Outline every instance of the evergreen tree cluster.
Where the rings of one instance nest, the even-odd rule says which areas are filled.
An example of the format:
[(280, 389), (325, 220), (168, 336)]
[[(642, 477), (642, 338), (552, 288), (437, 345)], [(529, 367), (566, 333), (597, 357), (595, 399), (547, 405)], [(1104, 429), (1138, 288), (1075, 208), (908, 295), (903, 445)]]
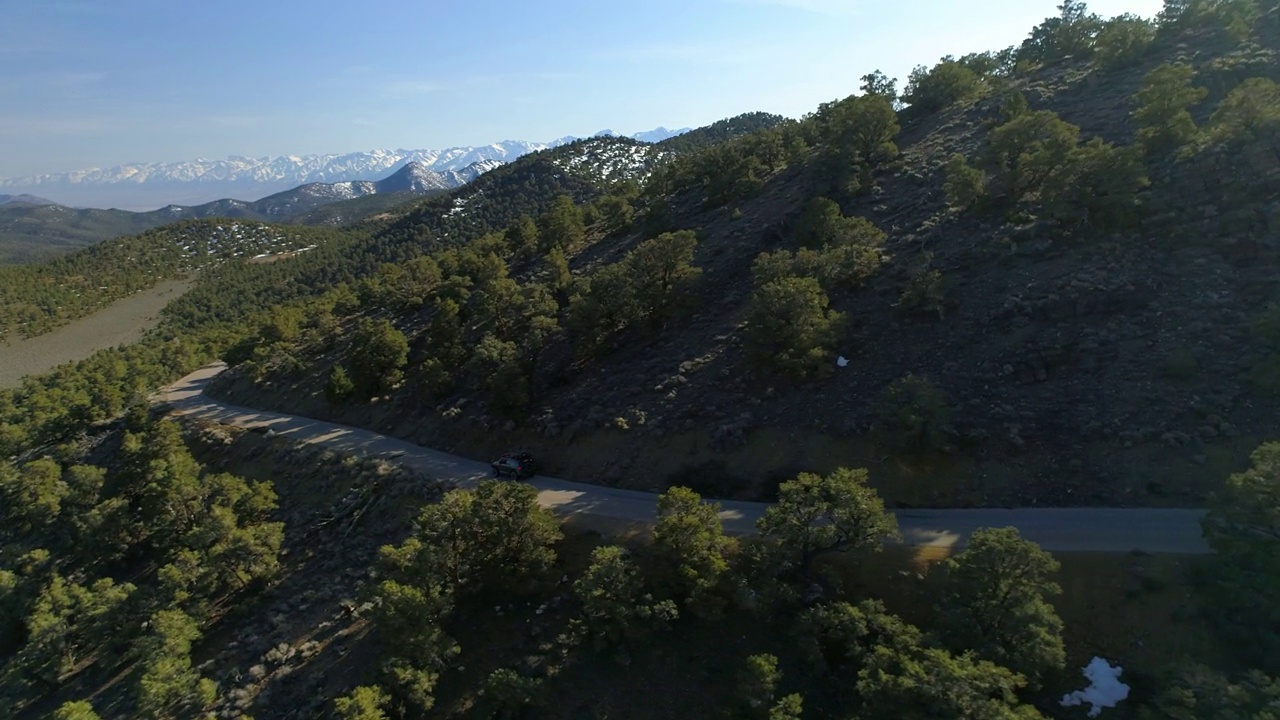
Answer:
[[(191, 455), (174, 422), (152, 419), (140, 408), (128, 417), (121, 447), (108, 468), (61, 461), (49, 456), (0, 467), (0, 503), (5, 517), (0, 532), (0, 697), (15, 711), (71, 684), (87, 673), (123, 673), (133, 685), (134, 716), (149, 718), (193, 717), (213, 703), (217, 686), (195, 670), (190, 656), (218, 602), (270, 580), (278, 571), (284, 524), (273, 520), (278, 498), (270, 485), (205, 470)], [(58, 711), (68, 717), (94, 717), (85, 703), (70, 703)]]
[[(782, 485), (779, 500), (758, 523), (759, 539), (739, 540), (725, 536), (716, 506), (685, 487), (673, 487), (660, 496), (652, 543), (642, 546), (598, 545), (570, 580), (572, 600), (555, 612), (565, 628), (545, 650), (556, 664), (488, 669), (481, 696), (486, 712), (509, 717), (536, 712), (569, 666), (638, 654), (667, 638), (729, 630), (728, 624), (751, 618), (758, 646), (773, 637), (798, 646), (783, 666), (778, 655), (764, 652), (743, 657), (735, 702), (726, 708), (732, 717), (797, 718), (811, 703), (826, 715), (868, 717), (1039, 718), (1024, 690), (1063, 665), (1062, 624), (1047, 600), (1055, 594), (1056, 561), (1010, 529), (978, 531), (969, 547), (940, 569), (943, 592), (935, 630), (922, 630), (891, 614), (881, 602), (833, 591), (818, 600), (802, 598), (822, 575), (822, 558), (875, 552), (897, 529), (861, 470), (842, 469), (826, 476), (804, 474)], [(451, 491), (441, 504), (424, 509), (415, 534), (401, 545), (383, 548), (378, 627), (385, 649), (379, 687), (362, 686), (335, 704), (348, 717), (414, 716), (436, 708), (441, 677), (453, 666), (483, 661), (484, 648), (469, 648), (459, 632), (494, 603), (537, 602), (556, 591), (561, 533), (526, 485), (485, 481), (474, 491)]]
[(78, 317), (83, 317), (116, 300), (150, 288), (164, 280), (267, 253), (281, 254), (338, 241), (344, 234), (333, 230), (279, 226), (240, 220), (210, 219), (179, 222), (132, 236), (105, 241), (76, 252), (39, 264), (0, 267), (0, 342), (9, 334), (32, 338)]

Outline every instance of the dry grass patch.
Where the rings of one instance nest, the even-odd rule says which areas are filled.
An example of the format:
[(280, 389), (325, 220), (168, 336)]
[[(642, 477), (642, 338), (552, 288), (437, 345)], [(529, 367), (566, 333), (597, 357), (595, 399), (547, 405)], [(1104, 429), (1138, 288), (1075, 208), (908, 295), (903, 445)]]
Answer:
[(29, 339), (20, 338), (15, 335), (6, 342), (0, 341), (0, 387), (17, 386), (23, 376), (43, 373), (65, 363), (83, 360), (98, 351), (132, 343), (141, 338), (145, 331), (158, 325), (162, 308), (186, 292), (192, 285), (192, 280), (172, 280), (117, 301), (88, 316), (75, 320), (48, 333)]

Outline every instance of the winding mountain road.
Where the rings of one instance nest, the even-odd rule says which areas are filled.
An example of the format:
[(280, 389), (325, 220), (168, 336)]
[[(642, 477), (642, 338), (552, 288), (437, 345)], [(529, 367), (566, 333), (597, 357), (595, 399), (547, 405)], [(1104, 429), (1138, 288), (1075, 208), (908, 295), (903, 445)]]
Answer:
[[(1044, 508), (994, 509), (907, 509), (895, 511), (906, 545), (961, 548), (971, 532), (978, 528), (1012, 526), (1045, 549), (1058, 552), (1131, 552), (1202, 554), (1210, 552), (1199, 530), (1203, 510), (1124, 508)], [(157, 394), (157, 399), (171, 404), (177, 413), (243, 428), (264, 427), (302, 443), (321, 445), (342, 452), (387, 458), (463, 488), (492, 475), (488, 462), (467, 459), (366, 430), (307, 418), (230, 405), (202, 394), (208, 383), (226, 367), (218, 362), (190, 374)], [(608, 522), (652, 522), (656, 514), (655, 494), (604, 487), (540, 476), (529, 481), (538, 491), (538, 502), (561, 516), (585, 515)], [(719, 501), (726, 532), (749, 535), (768, 504), (742, 501)]]

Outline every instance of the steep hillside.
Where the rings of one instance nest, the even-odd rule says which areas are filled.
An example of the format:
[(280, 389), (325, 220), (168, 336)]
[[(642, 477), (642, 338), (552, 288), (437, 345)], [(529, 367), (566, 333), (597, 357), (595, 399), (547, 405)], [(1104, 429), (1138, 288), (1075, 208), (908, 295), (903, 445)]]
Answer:
[[(937, 111), (925, 112), (929, 81), (922, 73), (908, 89), (917, 106), (890, 154), (875, 144), (859, 157), (859, 135), (842, 135), (841, 123), (871, 107), (865, 103), (835, 103), (795, 130), (813, 142), (803, 153), (784, 133), (711, 148), (649, 183), (644, 224), (618, 233), (597, 222), (584, 246), (567, 249), (576, 281), (561, 293), (557, 324), (568, 329), (540, 349), (526, 400), (486, 373), (493, 371), (483, 315), (464, 315), (464, 346), (444, 352), (428, 304), (397, 320), (412, 348), (405, 382), (391, 403), (334, 405), (319, 392), (339, 355), (322, 354), (301, 375), (264, 380), (294, 397), (275, 406), (399, 431), (419, 441), (484, 455), (515, 444), (534, 447), (554, 472), (636, 488), (694, 481), (713, 494), (767, 497), (778, 480), (806, 468), (877, 464), (883, 491), (898, 504), (1198, 504), (1222, 473), (1241, 467), (1253, 447), (1275, 429), (1269, 303), (1275, 301), (1276, 169), (1265, 162), (1242, 174), (1239, 158), (1262, 157), (1228, 137), (1224, 100), (1249, 77), (1276, 78), (1276, 11), (1260, 19), (1247, 43), (1217, 29), (1167, 29), (1125, 63), (1061, 58), (1027, 75), (971, 74), (974, 86)], [(885, 238), (857, 230), (878, 248), (849, 255), (773, 255), (795, 274), (817, 273), (819, 299), (843, 315), (842, 332), (794, 365), (807, 375), (797, 380), (760, 352), (762, 314), (753, 314), (760, 252), (795, 251), (817, 236), (804, 211), (822, 194), (838, 199), (837, 215), (868, 220)], [(606, 310), (602, 270), (655, 234), (655, 229), (696, 231), (692, 263), (700, 272), (684, 313), (653, 315), (652, 323), (627, 321), (625, 305)], [(572, 176), (534, 156), (489, 177), (526, 177), (527, 204), (494, 203), (479, 182), (456, 197), (433, 201), (399, 221), (393, 232), (475, 237), (547, 206), (533, 200), (573, 191)], [(1150, 72), (1175, 58), (1189, 64), (1208, 95), (1191, 109), (1200, 131), (1180, 154), (1151, 154), (1144, 169), (1135, 165), (1137, 96)], [(1025, 126), (1059, 132), (1049, 112), (1120, 149), (1081, 143), (1043, 181), (1067, 183), (1052, 193), (1015, 195), (993, 153)], [(986, 198), (966, 211), (948, 157), (984, 169)], [(549, 282), (540, 265), (512, 257), (509, 272), (520, 282)], [(224, 393), (260, 403), (273, 395), (244, 379)], [(472, 275), (460, 301), (483, 302), (486, 275)], [(444, 387), (421, 363), (447, 357)], [(492, 221), (472, 214), (471, 197), (493, 211)], [(587, 311), (615, 313), (602, 326)], [(466, 259), (441, 262), (466, 274)], [(1105, 177), (1115, 188), (1086, 190)]]
[(785, 117), (763, 112), (752, 112), (724, 119), (707, 126), (687, 131), (675, 136), (662, 140), (657, 143), (663, 150), (679, 153), (686, 153), (762, 130), (766, 130), (780, 125), (786, 121)]
[(398, 209), (406, 209), (426, 197), (444, 193), (449, 191), (432, 191), (423, 193), (401, 192), (385, 192), (344, 200), (340, 200), (320, 206), (295, 217), (290, 220), (291, 224), (339, 227), (356, 224)]
[(395, 218), (376, 218), (387, 225), (378, 234), (387, 239), (416, 237), (425, 232), (441, 241), (452, 244), (504, 228), (523, 216), (536, 217), (546, 211), (557, 196), (568, 196), (581, 203), (600, 196), (613, 184), (644, 179), (667, 155), (656, 146), (625, 138), (607, 136), (575, 141), (557, 148), (527, 155), (515, 162), (485, 173), (474, 182), (452, 193), (423, 201)]
[[(510, 143), (489, 149), (463, 148), (437, 153), (426, 151), (405, 155), (410, 160), (385, 179), (308, 183), (252, 201), (223, 199), (192, 206), (170, 205), (153, 211), (136, 212), (114, 209), (74, 209), (54, 204), (0, 203), (0, 264), (34, 262), (104, 240), (190, 219), (227, 218), (337, 227), (356, 224), (389, 213), (397, 217), (416, 198), (433, 196), (467, 184), (514, 158), (536, 156), (535, 164), (554, 156), (556, 165), (574, 177), (570, 182), (530, 183), (528, 169), (515, 171), (516, 177), (495, 178), (500, 200), (516, 198), (518, 209), (510, 218), (542, 211), (540, 207), (519, 203), (518, 199), (542, 193), (550, 198), (563, 191), (580, 200), (592, 194), (584, 185), (603, 186), (625, 180), (639, 180), (663, 160), (779, 123), (783, 118), (763, 113), (750, 113), (690, 131), (671, 131), (637, 134), (663, 140), (654, 148), (644, 140), (610, 135), (583, 139), (567, 137), (547, 145), (518, 146)], [(171, 168), (156, 177), (217, 176), (251, 172), (248, 166), (233, 172)], [(388, 158), (379, 156), (362, 160), (348, 158), (353, 167), (380, 167)], [(144, 173), (119, 171), (120, 177), (140, 177)], [(118, 179), (85, 179), (84, 182), (126, 182)], [(435, 211), (447, 213), (455, 208), (441, 204)], [(511, 184), (527, 185), (511, 193)], [(458, 225), (456, 220), (433, 225)], [(470, 194), (458, 195), (464, 203)], [(51, 177), (48, 183), (65, 182)]]
[[(381, 194), (334, 203), (293, 218), (293, 223), (350, 228), (372, 236), (370, 243), (353, 248), (339, 264), (341, 268), (315, 266), (315, 271), (327, 279), (350, 276), (360, 268), (369, 271), (379, 263), (404, 261), (420, 254), (506, 228), (524, 218), (538, 217), (563, 195), (577, 202), (600, 202), (615, 194), (631, 213), (627, 200), (633, 198), (638, 185), (655, 170), (681, 157), (681, 153), (626, 137), (604, 136), (585, 139), (566, 138), (556, 148), (528, 154), (512, 164), (490, 169), (461, 188), (420, 201), (400, 193)], [(317, 276), (299, 277), (299, 284), (326, 282)], [(732, 129), (726, 130), (721, 122), (719, 134), (726, 138), (738, 137)], [(748, 132), (750, 124), (733, 124), (740, 132)]]

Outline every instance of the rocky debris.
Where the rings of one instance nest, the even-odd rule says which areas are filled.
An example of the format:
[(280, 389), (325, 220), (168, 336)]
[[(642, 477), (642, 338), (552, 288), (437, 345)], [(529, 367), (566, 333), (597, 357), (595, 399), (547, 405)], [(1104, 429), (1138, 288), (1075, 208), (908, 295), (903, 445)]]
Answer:
[(345, 456), (313, 445), (296, 445), (283, 437), (269, 438), (209, 422), (188, 420), (183, 422), (197, 458), (216, 469), (245, 474), (239, 465), (250, 462), (276, 485), (285, 534), (281, 555), (282, 573), (273, 586), (248, 600), (248, 622), (209, 661), (204, 674), (219, 681), (221, 692), (213, 713), (218, 717), (313, 717), (323, 712), (319, 683), (325, 682), (324, 674), (298, 670), (330, 666), (350, 650), (350, 638), (367, 624), (372, 604), (351, 599), (363, 597), (380, 545), (403, 541), (420, 505), (439, 500), (445, 488), (435, 480), (381, 459)]
[(712, 446), (722, 450), (743, 445), (746, 441), (746, 434), (752, 426), (753, 416), (750, 412), (743, 412), (735, 419), (718, 425), (710, 434)]

